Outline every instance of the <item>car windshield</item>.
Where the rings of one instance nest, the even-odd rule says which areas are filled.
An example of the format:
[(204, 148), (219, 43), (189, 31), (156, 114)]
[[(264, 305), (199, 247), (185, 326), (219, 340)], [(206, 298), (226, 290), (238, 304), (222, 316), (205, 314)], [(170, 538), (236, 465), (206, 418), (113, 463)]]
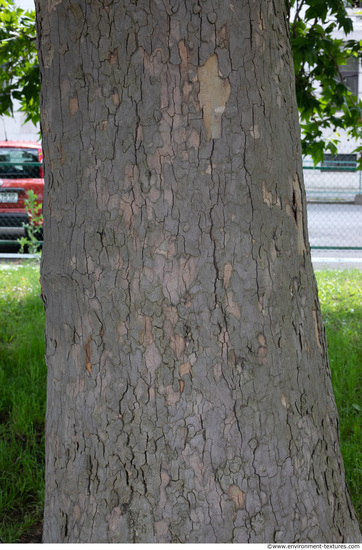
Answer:
[(16, 179), (25, 178), (40, 178), (40, 166), (38, 156), (38, 151), (35, 149), (7, 148), (0, 148), (0, 178)]

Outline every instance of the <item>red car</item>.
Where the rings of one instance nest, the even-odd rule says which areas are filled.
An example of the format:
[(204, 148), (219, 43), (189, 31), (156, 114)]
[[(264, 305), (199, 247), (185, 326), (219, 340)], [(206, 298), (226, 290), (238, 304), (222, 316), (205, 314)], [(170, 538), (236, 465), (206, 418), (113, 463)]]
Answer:
[(37, 202), (42, 204), (44, 183), (42, 165), (42, 149), (39, 143), (32, 141), (0, 141), (0, 241), (7, 241), (16, 239), (26, 234), (22, 223), (28, 223), (28, 215), (26, 211), (24, 201), (27, 197), (28, 190), (33, 190), (37, 197)]

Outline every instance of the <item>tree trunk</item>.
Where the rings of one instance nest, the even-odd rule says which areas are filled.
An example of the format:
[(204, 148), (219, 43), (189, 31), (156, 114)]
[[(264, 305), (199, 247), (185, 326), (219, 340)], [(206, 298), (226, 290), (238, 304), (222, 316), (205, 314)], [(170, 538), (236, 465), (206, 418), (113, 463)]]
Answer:
[(283, 0), (262, 1), (190, 0), (37, 0), (39, 51), (42, 76), (42, 127), (46, 174), (46, 190), (42, 284), (46, 315), (48, 386), (44, 542), (343, 542), (360, 540), (358, 526), (347, 490), (338, 439), (338, 419), (331, 384), (326, 347), (308, 241), (294, 77)]

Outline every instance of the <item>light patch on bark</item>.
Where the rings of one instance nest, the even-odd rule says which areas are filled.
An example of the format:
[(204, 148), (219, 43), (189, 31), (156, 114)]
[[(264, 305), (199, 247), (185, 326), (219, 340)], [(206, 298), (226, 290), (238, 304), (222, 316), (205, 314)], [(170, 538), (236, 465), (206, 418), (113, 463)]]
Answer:
[(246, 494), (236, 485), (232, 485), (229, 488), (228, 493), (229, 497), (234, 501), (237, 511), (245, 508)]
[(231, 93), (231, 87), (228, 79), (220, 78), (218, 68), (218, 56), (215, 54), (210, 56), (203, 66), (198, 68), (197, 74), (200, 83), (199, 100), (203, 110), (203, 118), (206, 131), (206, 140), (217, 139), (221, 137), (221, 123), (222, 115), (225, 110), (226, 105)]
[(264, 203), (268, 205), (269, 209), (270, 208), (274, 206), (278, 206), (280, 209), (281, 207), (281, 203), (279, 197), (274, 197), (272, 193), (268, 189), (265, 180), (263, 180), (262, 185), (262, 189), (263, 199)]
[[(165, 508), (167, 503), (166, 488), (169, 484), (170, 478), (169, 474), (163, 469), (160, 473), (161, 484), (160, 489), (160, 494), (157, 509), (158, 514), (162, 517)], [(156, 522), (155, 523), (155, 530), (157, 535), (160, 536), (160, 539), (156, 539), (160, 542), (163, 537), (167, 535), (168, 528), (167, 524), (165, 520), (161, 520)]]
[(74, 507), (73, 516), (75, 522), (78, 521), (81, 515), (81, 511), (79, 506), (77, 503)]
[(220, 363), (216, 363), (213, 368), (213, 370), (215, 378), (217, 381), (220, 380), (220, 379), (222, 375), (222, 367)]
[(190, 361), (187, 361), (187, 362), (180, 365), (179, 368), (179, 374), (181, 378), (185, 375), (187, 374), (191, 374), (191, 365)]
[(120, 322), (117, 328), (117, 331), (121, 341), (124, 341), (124, 336), (126, 336), (128, 332), (128, 329), (126, 323), (122, 321), (123, 322)]
[(156, 254), (160, 254), (164, 256), (169, 259), (175, 257), (176, 253), (177, 246), (177, 242), (175, 237), (169, 237), (165, 239), (164, 239), (155, 251)]
[(224, 288), (228, 288), (229, 284), (230, 284), (230, 280), (233, 268), (231, 264), (230, 263), (226, 263), (224, 266), (223, 279), (223, 284)]
[(115, 106), (118, 107), (120, 103), (120, 99), (118, 93), (115, 91), (112, 95), (112, 100)]
[(241, 318), (241, 313), (239, 307), (234, 301), (233, 296), (231, 291), (228, 291), (226, 297), (227, 295), (227, 304), (228, 304), (226, 308), (227, 312), (234, 316), (236, 319), (240, 320)]
[(163, 282), (166, 293), (170, 298), (172, 303), (177, 303), (181, 295), (187, 291), (193, 283), (196, 275), (196, 264), (194, 258), (182, 258), (184, 257), (170, 261), (169, 271), (164, 275)]
[(71, 115), (73, 115), (80, 110), (79, 109), (78, 97), (76, 93), (69, 101), (69, 107)]
[(121, 515), (121, 511), (120, 507), (117, 507), (112, 510), (112, 511), (108, 524), (109, 529), (113, 532), (117, 529), (119, 522), (120, 517)]
[(161, 364), (162, 358), (159, 351), (154, 343), (153, 343), (148, 346), (147, 346), (146, 350), (144, 354), (145, 362), (147, 370), (150, 372), (152, 378), (157, 369), (159, 368)]
[(152, 318), (145, 316), (144, 317), (144, 325), (145, 327), (141, 337), (141, 341), (143, 345), (148, 345), (152, 344), (154, 340), (152, 332)]
[(97, 129), (101, 131), (105, 131), (107, 130), (108, 122), (107, 120), (103, 120), (105, 121), (101, 121), (96, 127)]
[(155, 523), (155, 531), (157, 540), (159, 543), (166, 542), (167, 542), (168, 526), (166, 522), (167, 521), (161, 520), (156, 522)]
[(273, 262), (276, 259), (277, 255), (277, 250), (275, 244), (275, 240), (271, 241), (269, 250), (270, 252), (270, 257)]
[(259, 334), (258, 337), (259, 346), (257, 352), (258, 363), (261, 365), (263, 364), (267, 364), (267, 360), (266, 359), (268, 352), (266, 341), (266, 340), (263, 334)]
[(181, 62), (181, 71), (186, 71), (188, 66), (188, 57), (186, 45), (184, 40), (180, 40), (178, 44), (179, 56), (180, 54)]
[(192, 129), (188, 129), (188, 142), (187, 140), (188, 147), (193, 148), (196, 150), (198, 150), (200, 145), (200, 135), (197, 131)]
[(62, 3), (63, 0), (48, 0), (47, 5), (48, 13), (49, 13), (53, 10), (54, 10), (57, 5)]
[(218, 339), (221, 346), (223, 356), (227, 356), (227, 352), (228, 346), (229, 341), (230, 341), (228, 332), (225, 327), (223, 327), (219, 335)]
[(171, 328), (171, 330), (167, 331), (170, 339), (170, 345), (173, 350), (175, 353), (177, 358), (180, 359), (184, 351), (185, 347), (185, 340), (182, 336), (175, 334), (172, 332), (172, 328), (168, 324), (168, 328)]
[(144, 66), (145, 71), (149, 74), (154, 77), (159, 77), (164, 67), (164, 60), (163, 58), (162, 49), (160, 48), (155, 49), (149, 56), (146, 51), (141, 47), (139, 51), (140, 51)]
[(70, 83), (68, 78), (63, 78), (60, 84), (61, 98), (62, 100), (67, 98), (69, 96), (71, 88)]
[(180, 392), (176, 392), (171, 385), (167, 385), (169, 386), (160, 386), (159, 389), (160, 394), (165, 396), (166, 397), (166, 401), (169, 406), (174, 406), (180, 399)]
[(258, 125), (253, 125), (255, 126), (250, 127), (250, 132), (251, 136), (255, 139), (259, 139), (260, 137), (260, 133)]

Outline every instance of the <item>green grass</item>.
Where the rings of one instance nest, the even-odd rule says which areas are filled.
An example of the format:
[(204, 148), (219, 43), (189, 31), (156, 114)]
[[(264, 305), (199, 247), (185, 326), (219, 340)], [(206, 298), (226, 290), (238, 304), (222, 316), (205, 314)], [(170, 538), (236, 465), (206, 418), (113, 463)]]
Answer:
[(16, 542), (27, 536), (41, 520), (44, 497), (44, 483), (43, 479), (44, 465), (44, 429), (46, 378), (46, 369), (44, 359), (44, 315), (42, 303), (40, 298), (39, 263), (6, 265), (0, 263), (0, 463), (0, 535), (3, 542)]
[(340, 419), (340, 439), (347, 480), (353, 503), (362, 526), (362, 271), (358, 270), (332, 271), (325, 270), (316, 273), (323, 318), (325, 326), (333, 387)]
[[(0, 521), (0, 536), (4, 543), (25, 540), (41, 521), (44, 495), (44, 429), (46, 374), (44, 359), (44, 314), (40, 297), (39, 266), (36, 262), (8, 266), (0, 265)], [(327, 336), (333, 385), (340, 417), (341, 443), (348, 483), (354, 506), (362, 524), (362, 404), (361, 400), (362, 356), (362, 271), (321, 271), (316, 273)]]

